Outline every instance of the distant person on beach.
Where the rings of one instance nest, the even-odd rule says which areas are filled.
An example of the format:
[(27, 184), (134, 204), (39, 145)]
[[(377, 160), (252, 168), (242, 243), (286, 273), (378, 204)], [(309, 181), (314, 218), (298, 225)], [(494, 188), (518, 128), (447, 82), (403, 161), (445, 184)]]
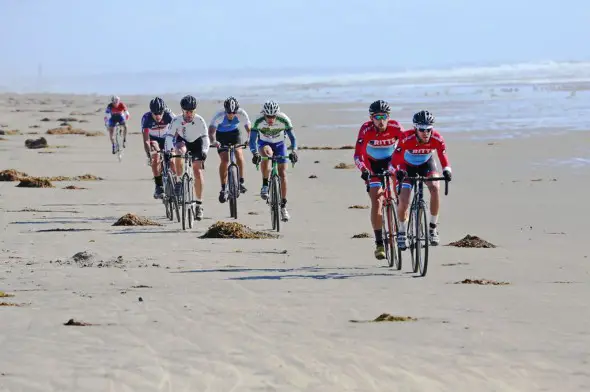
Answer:
[[(392, 169), (396, 171), (397, 181), (402, 184), (399, 197), (398, 214), (400, 225), (398, 235), (398, 245), (401, 250), (407, 249), (407, 239), (406, 235), (407, 225), (407, 215), (412, 185), (410, 181), (404, 181), (404, 177), (423, 176), (428, 177), (439, 176), (437, 166), (433, 154), (435, 150), (443, 168), (442, 174), (448, 182), (452, 179), (450, 162), (447, 156), (445, 141), (439, 132), (432, 127), (436, 119), (429, 111), (423, 110), (413, 116), (414, 129), (406, 131), (402, 139), (395, 150), (392, 160)], [(431, 245), (435, 246), (441, 243), (437, 227), (440, 201), (438, 182), (426, 182), (430, 195), (430, 209), (431, 217), (429, 227)]]
[[(216, 147), (220, 157), (219, 174), (221, 184), (221, 188), (219, 196), (219, 202), (224, 203), (227, 199), (227, 189), (226, 189), (229, 160), (229, 156), (227, 148), (222, 147), (222, 145), (235, 144), (243, 144), (239, 127), (242, 123), (247, 133), (247, 138), (249, 138), (251, 125), (249, 117), (246, 111), (240, 107), (238, 100), (231, 95), (223, 102), (224, 109), (217, 112), (213, 117), (209, 125), (209, 136), (212, 146)], [(235, 149), (236, 160), (239, 169), (240, 179), (240, 192), (244, 194), (247, 190), (244, 185), (244, 177), (245, 169), (243, 151), (242, 147)]]
[(382, 180), (374, 175), (388, 170), (397, 143), (403, 134), (403, 128), (399, 122), (390, 118), (391, 109), (389, 104), (381, 99), (370, 104), (369, 111), (370, 120), (361, 125), (357, 139), (354, 156), (355, 165), (361, 172), (361, 178), (368, 184), (367, 189), (371, 202), (371, 222), (374, 232), (376, 248), (373, 255), (380, 260), (385, 259), (386, 255), (383, 241), (382, 222), (382, 211), (383, 187)]
[[(165, 145), (165, 138), (168, 127), (176, 115), (167, 107), (163, 99), (159, 97), (156, 97), (150, 101), (149, 106), (150, 111), (146, 112), (143, 116), (141, 120), (142, 135), (144, 143), (144, 148), (147, 156), (150, 161), (155, 184), (155, 191), (153, 196), (156, 200), (163, 197), (162, 168), (160, 164), (160, 156), (159, 151), (164, 151)], [(156, 152), (152, 155), (152, 151)]]
[[(287, 156), (287, 148), (285, 141), (286, 136), (290, 139), (292, 152), (288, 156), (289, 160), (294, 163), (299, 159), (296, 152), (297, 145), (292, 123), (289, 117), (281, 111), (279, 106), (274, 100), (268, 100), (263, 105), (260, 114), (255, 120), (250, 133), (249, 144), (250, 149), (253, 155), (252, 160), (252, 164), (261, 164), (262, 178), (262, 184), (260, 195), (263, 200), (267, 200), (269, 193), (269, 185), (268, 181), (271, 169), (271, 161), (267, 160), (262, 161), (261, 156), (279, 156), (283, 157)], [(281, 198), (280, 213), (282, 221), (287, 221), (291, 218), (286, 208), (287, 202), (287, 161), (285, 157), (278, 160), (278, 169), (281, 182)], [(273, 154), (269, 154), (268, 148), (270, 148)]]
[[(203, 217), (203, 208), (202, 203), (203, 197), (204, 175), (204, 161), (206, 160), (210, 145), (207, 125), (203, 117), (196, 113), (197, 101), (195, 97), (188, 95), (181, 99), (180, 104), (182, 110), (182, 114), (175, 117), (170, 124), (168, 132), (165, 142), (165, 148), (166, 152), (172, 152), (175, 147), (180, 154), (191, 153), (193, 163), (192, 167), (195, 180), (196, 209), (195, 214), (195, 219), (200, 221)], [(175, 194), (179, 195), (182, 185), (180, 181), (176, 184)], [(179, 166), (177, 166), (177, 175), (183, 174), (183, 161)]]
[(122, 102), (118, 96), (111, 96), (110, 102), (107, 106), (105, 110), (105, 114), (104, 121), (109, 133), (110, 140), (112, 144), (112, 154), (116, 154), (116, 149), (113, 132), (116, 124), (120, 124), (124, 127), (123, 140), (123, 148), (126, 148), (126, 143), (127, 129), (126, 122), (130, 116), (127, 106)]

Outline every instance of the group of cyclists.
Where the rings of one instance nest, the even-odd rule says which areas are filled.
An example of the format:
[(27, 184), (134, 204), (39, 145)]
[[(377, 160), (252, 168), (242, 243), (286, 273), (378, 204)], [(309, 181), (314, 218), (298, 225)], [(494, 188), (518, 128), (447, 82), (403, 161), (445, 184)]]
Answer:
[[(268, 178), (271, 168), (271, 160), (262, 160), (262, 157), (279, 156), (287, 156), (292, 163), (297, 162), (297, 142), (290, 118), (282, 112), (279, 105), (273, 100), (266, 101), (252, 124), (249, 116), (235, 97), (228, 97), (223, 104), (223, 109), (215, 113), (208, 126), (202, 116), (196, 113), (198, 102), (194, 96), (186, 95), (179, 102), (183, 113), (177, 116), (169, 109), (162, 98), (156, 97), (149, 102), (149, 111), (142, 116), (141, 123), (145, 152), (150, 162), (155, 185), (154, 198), (163, 198), (162, 168), (160, 151), (164, 151), (163, 158), (168, 160), (171, 155), (183, 155), (189, 152), (192, 158), (195, 183), (196, 206), (195, 219), (199, 220), (203, 219), (203, 208), (204, 162), (211, 147), (216, 147), (220, 158), (219, 173), (221, 188), (219, 195), (219, 202), (223, 203), (227, 201), (227, 172), (229, 161), (227, 145), (236, 145), (236, 159), (240, 175), (240, 193), (248, 192), (244, 184), (245, 164), (241, 145), (243, 142), (239, 126), (243, 125), (247, 133), (247, 144), (252, 154), (252, 163), (261, 166), (262, 176), (261, 199), (266, 200), (269, 194)], [(111, 102), (106, 108), (105, 125), (108, 129), (113, 145), (112, 129), (117, 122), (125, 127), (129, 116), (127, 108), (117, 96), (111, 96)], [(287, 221), (291, 218), (287, 208), (287, 158), (279, 158), (278, 169), (281, 182), (281, 196), (280, 213), (282, 221)], [(174, 174), (179, 177), (183, 172), (183, 161), (175, 158), (171, 167)], [(286, 136), (290, 139), (291, 152), (287, 154)], [(180, 194), (181, 188), (179, 180), (175, 193)]]
[[(216, 147), (220, 157), (219, 174), (221, 186), (218, 200), (222, 203), (227, 202), (227, 169), (229, 162), (227, 144), (239, 145), (243, 143), (239, 126), (243, 125), (247, 134), (247, 144), (252, 154), (252, 164), (261, 165), (262, 177), (261, 198), (267, 200), (269, 192), (268, 179), (272, 162), (261, 158), (274, 155), (287, 156), (292, 163), (298, 162), (297, 143), (291, 120), (273, 99), (266, 101), (253, 123), (236, 98), (231, 96), (224, 101), (222, 109), (216, 112), (208, 126), (202, 116), (196, 113), (198, 104), (195, 97), (188, 95), (180, 100), (182, 114), (176, 115), (169, 109), (162, 98), (156, 97), (149, 102), (149, 111), (142, 116), (141, 124), (145, 152), (150, 161), (155, 184), (154, 198), (161, 198), (163, 194), (161, 150), (165, 159), (171, 155), (190, 153), (192, 157), (197, 205), (195, 218), (200, 221), (203, 217), (202, 198), (203, 194), (204, 162), (211, 146)], [(377, 100), (369, 106), (369, 120), (361, 125), (355, 146), (354, 161), (366, 185), (371, 202), (370, 218), (375, 238), (374, 256), (380, 260), (386, 257), (383, 240), (382, 225), (383, 182), (377, 175), (385, 171), (395, 174), (396, 184), (401, 184), (399, 195), (396, 191), (399, 222), (397, 237), (398, 246), (402, 250), (408, 249), (406, 235), (411, 184), (407, 179), (416, 175), (430, 177), (439, 175), (439, 169), (434, 157), (435, 150), (442, 167), (442, 177), (451, 182), (452, 173), (444, 139), (438, 131), (434, 129), (435, 118), (429, 111), (423, 110), (415, 113), (412, 120), (413, 129), (405, 130), (400, 123), (390, 117), (391, 108), (385, 100)], [(113, 96), (105, 112), (105, 125), (108, 129), (114, 152), (113, 127), (118, 123), (124, 126), (124, 145), (127, 133), (126, 122), (129, 118), (128, 108), (117, 96)], [(440, 202), (438, 182), (426, 182), (430, 195), (430, 215), (429, 230), (431, 245), (439, 245), (438, 221)], [(279, 162), (279, 174), (281, 181), (281, 219), (288, 222), (290, 216), (287, 210), (287, 160), (283, 157)], [(240, 176), (240, 192), (247, 192), (244, 182), (245, 167), (242, 147), (235, 149)], [(176, 159), (171, 167), (174, 174), (180, 176), (182, 172), (182, 159)], [(290, 154), (285, 141), (288, 136), (290, 143)], [(176, 192), (180, 194), (180, 181), (178, 181)]]

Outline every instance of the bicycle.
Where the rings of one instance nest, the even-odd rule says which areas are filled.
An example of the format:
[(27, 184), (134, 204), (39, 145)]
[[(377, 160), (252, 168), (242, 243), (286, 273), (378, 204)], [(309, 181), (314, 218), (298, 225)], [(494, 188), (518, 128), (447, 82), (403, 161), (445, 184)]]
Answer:
[(174, 156), (169, 154), (167, 160), (166, 153), (161, 150), (157, 152), (161, 156), (162, 178), (164, 193), (162, 199), (164, 206), (165, 206), (166, 216), (170, 221), (174, 221), (174, 212), (176, 212), (177, 221), (180, 222), (181, 220), (179, 202), (178, 198), (175, 192), (176, 180), (171, 168), (171, 161), (172, 157), (183, 157), (179, 155)]
[(121, 131), (121, 127), (125, 125), (118, 123), (116, 123), (113, 130), (115, 137), (115, 152), (117, 156), (119, 162), (123, 161), (122, 160), (124, 150)]
[[(413, 197), (411, 203), (408, 224), (408, 231), (407, 236), (411, 255), (413, 272), (419, 273), (421, 277), (425, 276), (427, 272), (430, 240), (429, 235), (429, 227), (426, 212), (427, 204), (423, 197), (423, 183), (427, 181), (445, 181), (445, 195), (448, 195), (448, 181), (443, 177), (431, 177), (416, 176), (412, 177), (405, 177), (405, 180), (411, 180), (412, 184)], [(424, 252), (423, 256), (421, 253), (422, 249)]]
[[(289, 159), (289, 156), (274, 155), (271, 157), (261, 157), (262, 160), (271, 160), (272, 162), (271, 172), (269, 178), (269, 196), (266, 201), (270, 207), (272, 227), (273, 230), (280, 231), (280, 220), (281, 222), (280, 213), (281, 191), (281, 184), (280, 177), (278, 173), (278, 160), (283, 159)], [(259, 169), (259, 164), (256, 164), (257, 170)], [(294, 163), (292, 163), (293, 167)]]
[(382, 211), (382, 227), (383, 239), (385, 247), (386, 258), (389, 267), (395, 267), (396, 270), (401, 270), (402, 266), (402, 254), (397, 242), (397, 235), (399, 226), (399, 222), (397, 212), (397, 202), (392, 193), (392, 188), (391, 179), (392, 175), (389, 171), (385, 171), (382, 173), (373, 175), (381, 179), (384, 192), (383, 196)]
[(184, 158), (184, 168), (181, 180), (181, 194), (178, 198), (178, 203), (182, 205), (182, 229), (186, 230), (187, 225), (189, 229), (193, 227), (193, 223), (196, 213), (197, 212), (193, 209), (196, 202), (194, 195), (194, 175), (192, 167), (192, 157), (189, 151), (185, 155), (172, 155), (171, 158)]
[(241, 144), (228, 144), (220, 145), (220, 148), (227, 149), (229, 157), (227, 190), (230, 212), (230, 217), (237, 219), (237, 200), (240, 194), (240, 185), (239, 181), (240, 177), (239, 168), (236, 162), (235, 153), (235, 149), (239, 147), (246, 148), (248, 143), (243, 143)]

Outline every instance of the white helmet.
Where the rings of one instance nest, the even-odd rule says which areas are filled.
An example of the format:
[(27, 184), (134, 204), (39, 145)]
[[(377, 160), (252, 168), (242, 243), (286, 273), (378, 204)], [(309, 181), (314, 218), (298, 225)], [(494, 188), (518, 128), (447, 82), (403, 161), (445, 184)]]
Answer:
[(267, 100), (263, 105), (261, 113), (267, 116), (275, 116), (280, 111), (280, 107), (279, 106), (276, 102), (272, 100)]
[(113, 96), (112, 95), (110, 99), (112, 104), (113, 103), (120, 101), (120, 98), (118, 96), (114, 95)]

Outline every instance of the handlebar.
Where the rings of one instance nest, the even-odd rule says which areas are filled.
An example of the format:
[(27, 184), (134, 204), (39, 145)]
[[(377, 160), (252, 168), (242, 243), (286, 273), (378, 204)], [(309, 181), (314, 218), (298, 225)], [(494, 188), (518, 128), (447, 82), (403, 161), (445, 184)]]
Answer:
[(228, 148), (228, 149), (232, 147), (234, 148), (238, 148), (240, 147), (244, 148), (248, 147), (248, 143), (243, 143), (239, 144), (219, 144), (218, 148)]
[[(274, 155), (271, 157), (261, 156), (261, 160), (267, 160), (276, 161), (280, 159), (289, 159), (289, 156)], [(259, 169), (259, 164), (256, 164), (256, 167), (258, 171)], [(294, 162), (290, 162), (292, 163), (292, 167), (294, 167), (295, 163)]]
[(428, 181), (432, 182), (437, 181), (445, 181), (445, 195), (448, 195), (448, 185), (449, 181), (447, 181), (445, 177), (430, 177), (418, 176), (414, 176), (410, 177), (408, 176), (404, 178), (404, 180), (419, 181), (427, 182)]

